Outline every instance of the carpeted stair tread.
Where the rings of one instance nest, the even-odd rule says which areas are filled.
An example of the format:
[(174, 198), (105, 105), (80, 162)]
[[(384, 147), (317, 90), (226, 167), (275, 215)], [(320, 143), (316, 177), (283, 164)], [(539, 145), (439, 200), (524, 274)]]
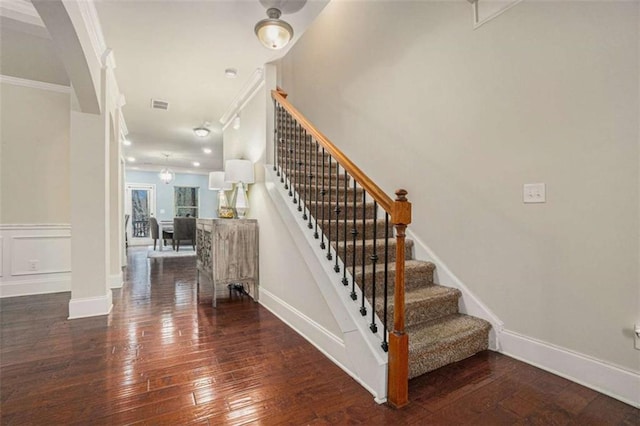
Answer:
[[(405, 291), (432, 284), (434, 283), (433, 274), (436, 266), (431, 262), (419, 260), (407, 260), (405, 263)], [(396, 262), (389, 262), (387, 267), (388, 285), (388, 290), (392, 293), (395, 286), (395, 282)], [(384, 258), (382, 262), (377, 264), (375, 269), (376, 273), (376, 285), (378, 294), (384, 283)], [(370, 284), (372, 281), (373, 269), (370, 265), (365, 271), (365, 281), (367, 284), (367, 294), (370, 294)], [(362, 282), (362, 268), (357, 266), (355, 277), (357, 283)], [(353, 269), (349, 266), (349, 270)]]
[[(365, 240), (363, 245), (362, 240), (357, 240), (355, 246), (352, 241), (347, 241), (346, 248), (347, 254), (346, 263), (348, 267), (352, 264), (353, 255), (354, 249), (356, 254), (356, 265), (362, 265), (362, 252), (364, 246), (365, 259), (365, 265), (371, 265), (372, 261), (370, 257), (374, 252), (374, 241), (376, 241), (375, 252), (378, 257), (379, 261), (383, 262), (385, 247), (384, 243), (380, 240)], [(388, 248), (388, 262), (394, 262), (396, 257), (396, 240), (394, 239), (389, 241)], [(412, 255), (414, 243), (411, 239), (405, 239), (405, 259), (412, 259)], [(337, 245), (337, 254), (342, 258), (344, 251), (344, 244), (341, 240)], [(331, 241), (332, 247), (336, 248), (335, 241)]]
[(462, 314), (454, 314), (430, 322), (415, 324), (405, 328), (405, 332), (409, 335), (409, 377), (413, 378), (448, 364), (459, 361), (488, 348), (488, 334), (491, 326), (487, 321), (477, 318)]
[[(458, 313), (458, 300), (461, 296), (461, 292), (453, 288), (433, 284), (413, 289), (405, 293), (405, 326), (408, 327), (412, 325), (432, 321)], [(392, 324), (393, 318), (394, 306), (392, 294), (390, 293), (387, 314), (387, 318), (388, 324)], [(376, 308), (379, 317), (383, 316), (384, 303), (380, 295), (377, 295)]]

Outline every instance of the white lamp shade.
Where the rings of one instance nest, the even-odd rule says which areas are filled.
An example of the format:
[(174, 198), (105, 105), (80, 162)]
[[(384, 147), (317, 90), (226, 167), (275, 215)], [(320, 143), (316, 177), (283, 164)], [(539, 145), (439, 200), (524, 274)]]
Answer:
[(232, 190), (233, 186), (231, 182), (225, 182), (225, 172), (221, 171), (216, 172), (210, 172), (209, 175), (209, 186), (208, 184), (210, 190)]
[(234, 160), (227, 160), (225, 164), (225, 181), (233, 183), (244, 182), (242, 183), (250, 184), (255, 182), (253, 163), (249, 160), (232, 159)]

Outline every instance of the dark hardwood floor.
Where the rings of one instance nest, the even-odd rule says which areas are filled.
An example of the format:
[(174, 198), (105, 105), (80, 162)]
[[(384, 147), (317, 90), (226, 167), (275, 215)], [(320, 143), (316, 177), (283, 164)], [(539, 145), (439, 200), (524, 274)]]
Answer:
[(67, 321), (69, 293), (1, 299), (0, 383), (1, 421), (3, 425), (45, 424), (114, 425), (138, 423), (171, 425), (194, 424), (297, 424), (399, 424), (486, 425), (513, 424), (640, 425), (640, 410), (576, 384), (497, 353), (486, 352), (410, 381), (410, 405), (400, 411), (375, 403), (371, 395), (312, 346), (265, 309), (244, 297), (220, 301), (215, 312), (204, 297), (199, 305), (195, 296), (195, 258), (146, 259), (146, 249), (130, 249), (125, 289), (114, 292), (114, 309), (110, 316)]

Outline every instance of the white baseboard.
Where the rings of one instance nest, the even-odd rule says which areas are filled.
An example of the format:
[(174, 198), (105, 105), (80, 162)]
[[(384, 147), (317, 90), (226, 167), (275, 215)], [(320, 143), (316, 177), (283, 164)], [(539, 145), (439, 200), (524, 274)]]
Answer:
[(612, 397), (640, 409), (640, 374), (617, 367), (600, 360), (575, 352), (504, 329), (500, 336), (500, 352), (517, 359)]
[(69, 315), (68, 319), (73, 319), (105, 315), (109, 314), (112, 308), (112, 294), (110, 289), (105, 296), (71, 299), (69, 302)]
[(111, 289), (115, 289), (122, 288), (124, 283), (123, 277), (123, 273), (121, 272), (119, 273), (110, 275), (109, 278), (110, 287)]
[(71, 290), (71, 277), (66, 273), (64, 277), (53, 278), (33, 279), (8, 282), (5, 282), (0, 285), (0, 298), (23, 296), (52, 293), (67, 292)]
[(310, 318), (303, 313), (268, 291), (261, 288), (259, 303), (298, 333), (362, 386), (370, 392), (378, 403), (383, 403), (387, 400), (379, 398), (378, 393), (367, 384), (359, 378), (358, 374), (350, 369), (347, 365), (349, 362), (349, 351), (344, 341)]

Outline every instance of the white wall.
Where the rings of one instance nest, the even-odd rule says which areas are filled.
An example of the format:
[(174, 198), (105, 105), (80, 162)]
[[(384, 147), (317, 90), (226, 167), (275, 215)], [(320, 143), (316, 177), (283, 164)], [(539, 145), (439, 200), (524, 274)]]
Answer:
[(70, 223), (69, 152), (69, 94), (3, 83), (0, 86), (0, 151), (0, 224)]
[[(412, 229), (503, 321), (508, 330), (638, 372), (640, 352), (633, 349), (632, 325), (640, 320), (638, 301), (638, 176), (638, 2), (523, 2), (474, 32), (468, 2), (380, 2), (331, 2), (280, 64), (283, 86), (293, 103), (387, 192), (406, 187), (414, 208)], [(543, 182), (547, 185), (547, 204), (525, 205), (522, 201), (522, 183)]]
[(266, 157), (266, 113), (265, 102), (266, 90), (263, 84), (246, 104), (240, 113), (240, 129), (234, 129), (232, 125), (228, 126), (224, 131), (223, 136), (223, 157), (225, 161), (229, 159), (246, 159), (250, 160), (254, 163), (256, 182), (264, 181), (264, 171), (261, 165), (264, 164)]
[(224, 131), (224, 159), (238, 158), (249, 159), (254, 162), (257, 183), (250, 186), (249, 192), (250, 204), (249, 217), (258, 219), (260, 236), (260, 275), (261, 297), (261, 303), (266, 303), (269, 309), (280, 312), (285, 311), (291, 307), (304, 314), (315, 323), (315, 328), (324, 330), (328, 333), (340, 336), (341, 331), (326, 304), (319, 302), (324, 300), (311, 272), (306, 265), (287, 227), (270, 197), (264, 183), (264, 167), (266, 155), (266, 131), (267, 125), (266, 110), (268, 91), (263, 85), (246, 104), (240, 113), (241, 119), (240, 129), (236, 130), (229, 126)]

